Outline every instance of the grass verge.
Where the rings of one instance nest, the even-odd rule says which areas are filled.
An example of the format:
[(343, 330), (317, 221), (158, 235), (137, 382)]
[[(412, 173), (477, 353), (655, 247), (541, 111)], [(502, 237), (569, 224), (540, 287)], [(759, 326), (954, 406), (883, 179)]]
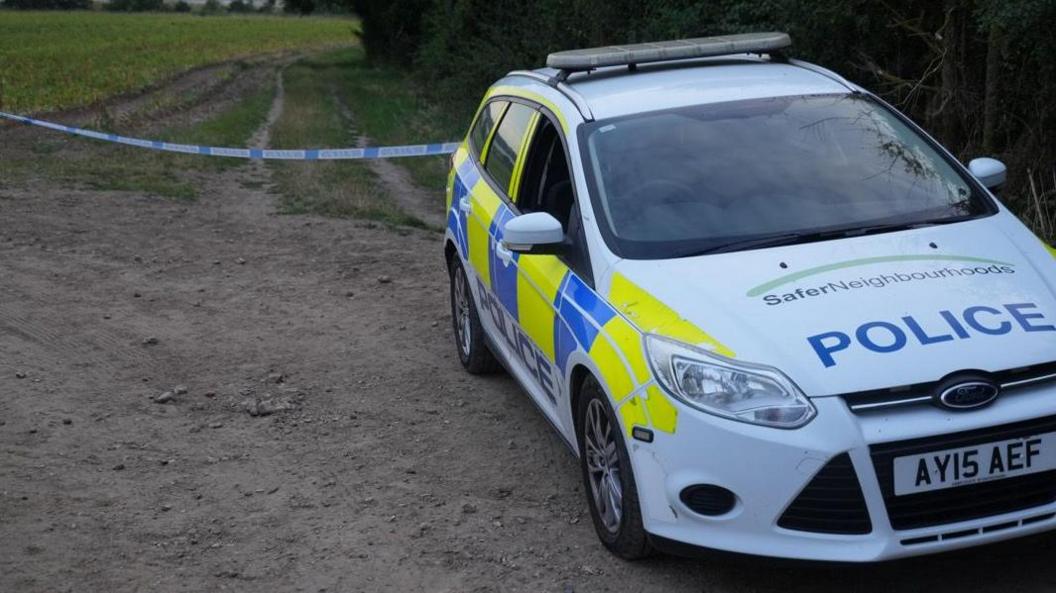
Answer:
[[(272, 128), (270, 146), (279, 149), (351, 147), (357, 145), (360, 134), (351, 111), (343, 99), (359, 82), (355, 65), (362, 59), (360, 51), (347, 49), (304, 59), (287, 68), (284, 75), (285, 103), (282, 115)], [(329, 216), (367, 218), (390, 224), (424, 227), (421, 221), (401, 210), (379, 181), (369, 164), (356, 161), (314, 161), (310, 162), (270, 162), (274, 180), (281, 196), (281, 210), (286, 213), (313, 213)]]
[[(372, 66), (365, 61), (360, 47), (335, 52), (344, 62), (349, 71), (350, 83), (344, 88), (342, 97), (355, 115), (358, 128), (377, 145), (393, 145), (435, 143), (462, 140), (468, 128), (468, 123), (453, 116), (451, 112), (431, 101), (420, 90), (420, 85), (405, 72), (389, 67)], [(413, 157), (398, 160), (398, 164), (408, 170), (417, 184), (437, 194), (442, 201), (450, 160), (446, 157)]]

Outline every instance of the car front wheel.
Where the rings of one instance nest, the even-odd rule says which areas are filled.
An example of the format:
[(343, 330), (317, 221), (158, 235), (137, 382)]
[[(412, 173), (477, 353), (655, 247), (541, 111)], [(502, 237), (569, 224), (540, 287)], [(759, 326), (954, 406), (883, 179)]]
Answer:
[(612, 553), (626, 560), (637, 560), (651, 555), (652, 550), (645, 532), (638, 500), (636, 484), (625, 443), (618, 422), (605, 394), (595, 378), (587, 376), (582, 387), (577, 417), (581, 470), (593, 522), (599, 538)]

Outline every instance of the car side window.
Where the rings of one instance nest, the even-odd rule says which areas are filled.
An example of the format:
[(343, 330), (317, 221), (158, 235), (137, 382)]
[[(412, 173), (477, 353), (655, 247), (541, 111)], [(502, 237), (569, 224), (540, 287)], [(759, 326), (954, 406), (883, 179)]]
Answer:
[(505, 101), (493, 101), (483, 107), (470, 133), (469, 142), (474, 154), (482, 156), (484, 147), (490, 134), (496, 123), (501, 117), (509, 103)]
[(548, 117), (542, 117), (529, 145), (518, 188), (518, 194), (515, 198), (518, 208), (522, 213), (535, 212), (547, 212), (560, 222), (564, 228), (569, 249), (562, 257), (568, 267), (590, 285), (594, 285), (585, 238), (576, 202), (565, 149), (557, 127)]
[(558, 220), (567, 231), (574, 198), (568, 164), (563, 145), (555, 127), (548, 118), (544, 118), (530, 144), (516, 200), (519, 208), (524, 212), (548, 212)]
[(532, 120), (532, 116), (536, 113), (535, 109), (519, 103), (511, 103), (503, 116), (487, 150), (484, 167), (496, 183), (504, 192), (508, 192), (513, 175), (514, 167), (523, 144), (524, 137)]

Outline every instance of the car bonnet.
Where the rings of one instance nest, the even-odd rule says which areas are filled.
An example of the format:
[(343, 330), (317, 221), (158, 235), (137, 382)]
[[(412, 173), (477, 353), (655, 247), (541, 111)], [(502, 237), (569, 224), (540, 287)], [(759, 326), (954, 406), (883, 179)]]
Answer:
[[(607, 273), (603, 283), (609, 288), (611, 303), (634, 323), (637, 303), (620, 297), (619, 285), (645, 291), (714, 339), (702, 346), (742, 360), (778, 367), (811, 396), (823, 396), (934, 381), (961, 370), (1000, 371), (1056, 360), (1056, 256), (1010, 215), (1004, 212), (984, 219), (899, 232), (732, 253), (657, 261), (622, 260)], [(664, 333), (663, 328), (641, 327), (645, 331)]]

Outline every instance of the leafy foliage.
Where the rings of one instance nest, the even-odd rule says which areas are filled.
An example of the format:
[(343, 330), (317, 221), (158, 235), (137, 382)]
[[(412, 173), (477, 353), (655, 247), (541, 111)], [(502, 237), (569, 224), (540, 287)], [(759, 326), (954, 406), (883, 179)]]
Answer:
[(165, 5), (163, 0), (111, 0), (106, 6), (107, 10), (118, 12), (159, 12), (165, 10)]
[(244, 13), (253, 12), (255, 8), (252, 0), (245, 1), (243, 0), (234, 0), (228, 4), (228, 11), (232, 13)]
[(315, 0), (285, 0), (283, 4), (283, 8), (286, 13), (305, 15), (311, 14), (316, 9)]
[(224, 9), (223, 5), (217, 0), (206, 0), (201, 9), (201, 14), (206, 15), (213, 15), (220, 14)]
[(353, 9), (364, 21), (372, 24), (365, 28), (361, 34), (370, 58), (409, 66), (423, 43), (423, 15), (437, 4), (434, 0), (402, 0), (394, 2), (387, 2), (375, 0), (352, 0)]

